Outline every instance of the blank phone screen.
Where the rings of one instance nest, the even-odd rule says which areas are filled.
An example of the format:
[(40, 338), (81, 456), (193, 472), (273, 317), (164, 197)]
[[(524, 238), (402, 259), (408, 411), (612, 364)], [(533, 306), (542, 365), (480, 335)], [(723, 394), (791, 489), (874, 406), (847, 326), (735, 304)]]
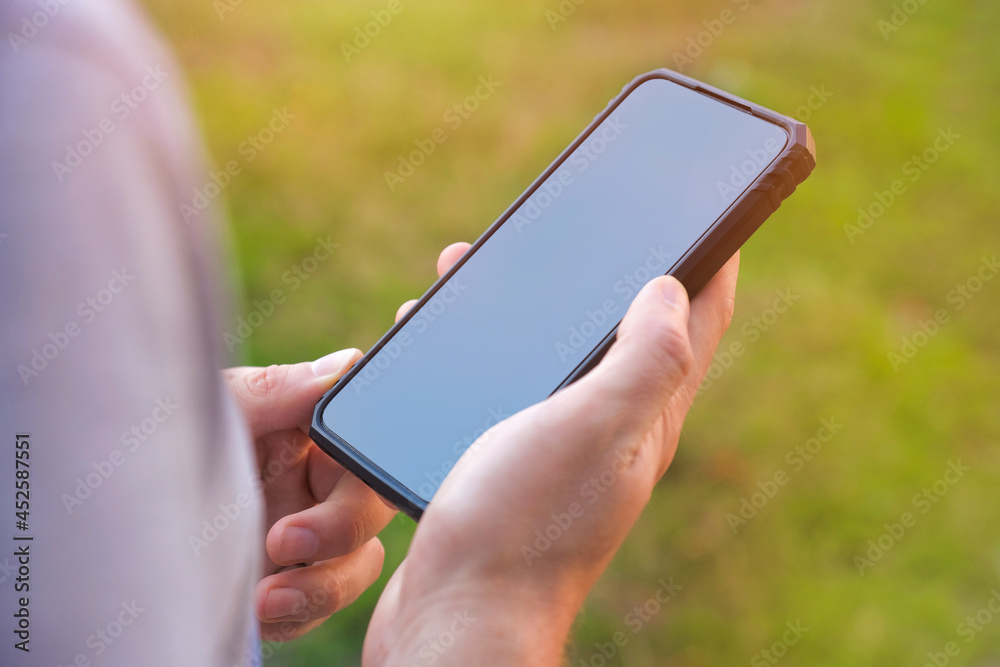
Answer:
[(638, 85), (610, 114), (506, 220), (461, 267), (334, 396), (323, 413), (324, 425), (346, 444), (428, 502), (460, 455), (490, 426), (549, 396), (617, 326), (640, 288), (651, 279), (669, 272), (783, 150), (789, 138), (784, 129), (710, 96), (664, 79), (651, 79)]

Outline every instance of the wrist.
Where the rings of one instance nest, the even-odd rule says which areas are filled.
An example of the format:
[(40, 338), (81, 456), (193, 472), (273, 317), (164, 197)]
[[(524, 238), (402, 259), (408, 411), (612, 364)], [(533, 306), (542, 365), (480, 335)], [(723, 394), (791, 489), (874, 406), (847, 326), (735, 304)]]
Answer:
[(434, 591), (433, 595), (408, 600), (402, 594), (396, 620), (395, 644), (384, 663), (388, 665), (516, 665), (525, 667), (561, 665), (567, 637), (582, 603), (578, 596), (567, 590), (559, 591), (547, 586), (529, 588), (508, 580), (499, 579), (494, 581), (456, 582)]

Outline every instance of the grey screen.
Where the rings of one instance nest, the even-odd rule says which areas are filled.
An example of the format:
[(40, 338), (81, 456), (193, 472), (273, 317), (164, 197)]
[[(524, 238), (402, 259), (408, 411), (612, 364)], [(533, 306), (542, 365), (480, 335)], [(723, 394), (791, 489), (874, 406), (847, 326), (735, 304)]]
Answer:
[(327, 428), (417, 495), (429, 501), (457, 459), (490, 425), (548, 397), (618, 324), (640, 287), (652, 278), (667, 273), (780, 153), (789, 139), (784, 129), (708, 96), (662, 78), (641, 83), (610, 115), (492, 235), (458, 271), (330, 401), (322, 417)]

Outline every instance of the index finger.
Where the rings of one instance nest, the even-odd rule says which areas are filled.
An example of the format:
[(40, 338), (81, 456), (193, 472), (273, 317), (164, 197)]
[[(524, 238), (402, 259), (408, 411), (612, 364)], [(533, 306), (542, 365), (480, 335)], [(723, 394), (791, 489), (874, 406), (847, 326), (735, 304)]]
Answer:
[(691, 315), (689, 326), (693, 349), (696, 359), (710, 361), (716, 347), (732, 321), (735, 308), (735, 294), (737, 283), (740, 259), (738, 250), (697, 295), (691, 300)]
[(684, 394), (691, 403), (698, 392), (711, 363), (716, 349), (722, 337), (728, 329), (733, 317), (735, 306), (735, 294), (739, 269), (740, 255), (738, 250), (691, 302), (691, 313), (688, 327), (694, 359), (694, 368), (687, 378), (680, 392)]

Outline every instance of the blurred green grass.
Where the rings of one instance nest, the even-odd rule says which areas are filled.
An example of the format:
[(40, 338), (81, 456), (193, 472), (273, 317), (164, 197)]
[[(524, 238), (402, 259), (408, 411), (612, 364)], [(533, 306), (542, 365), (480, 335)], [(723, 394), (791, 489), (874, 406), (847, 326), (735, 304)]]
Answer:
[[(999, 279), (957, 311), (947, 295), (998, 250), (1000, 106), (1000, 5), (989, 0), (934, 0), (884, 40), (877, 22), (890, 19), (894, 3), (779, 0), (757, 3), (630, 0), (585, 2), (553, 31), (545, 15), (558, 1), (452, 3), (433, 0), (411, 2), (348, 64), (340, 48), (385, 2), (242, 2), (220, 18), (212, 3), (190, 0), (145, 1), (180, 55), (215, 164), (239, 157), (238, 144), (265, 126), (275, 108), (287, 108), (296, 118), (226, 189), (244, 295), (234, 315), (246, 315), (276, 287), (289, 297), (238, 351), (249, 363), (295, 362), (348, 346), (367, 348), (391, 325), (396, 307), (432, 284), (436, 254), (448, 242), (475, 239), (626, 82), (641, 72), (665, 65), (725, 9), (737, 17), (684, 71), (779, 111), (794, 115), (817, 86), (833, 94), (809, 119), (819, 147), (819, 168), (744, 249), (735, 321), (722, 347), (740, 341), (746, 350), (699, 398), (688, 421), (679, 454), (636, 529), (588, 601), (570, 647), (571, 665), (601, 664), (596, 646), (622, 630), (629, 642), (608, 664), (683, 666), (745, 664), (781, 637), (786, 622), (799, 620), (810, 630), (782, 659), (788, 664), (859, 665), (918, 664), (953, 640), (962, 651), (950, 664), (985, 665), (1000, 653), (1000, 617), (967, 643), (956, 634), (958, 624), (981, 609), (1000, 582), (1000, 448)], [(400, 518), (385, 532), (386, 571), (376, 588), (307, 638), (276, 649), (269, 665), (358, 664), (364, 630), (381, 586), (404, 554), (414, 526)], [(383, 174), (442, 122), (442, 113), (474, 91), (479, 76), (491, 74), (503, 84), (406, 182), (390, 193)], [(930, 485), (958, 458), (973, 469), (862, 577), (853, 560)], [(843, 229), (903, 174), (904, 163), (931, 146), (939, 128), (951, 127), (962, 137), (853, 244)], [(725, 518), (781, 468), (791, 479), (735, 536)], [(952, 320), (896, 373), (887, 357), (941, 307)], [(625, 619), (670, 577), (684, 590), (634, 634)], [(785, 454), (806, 442), (830, 416), (844, 428), (796, 473)], [(282, 277), (328, 235), (340, 248), (296, 289)], [(764, 329), (756, 324), (783, 288), (801, 298)]]

